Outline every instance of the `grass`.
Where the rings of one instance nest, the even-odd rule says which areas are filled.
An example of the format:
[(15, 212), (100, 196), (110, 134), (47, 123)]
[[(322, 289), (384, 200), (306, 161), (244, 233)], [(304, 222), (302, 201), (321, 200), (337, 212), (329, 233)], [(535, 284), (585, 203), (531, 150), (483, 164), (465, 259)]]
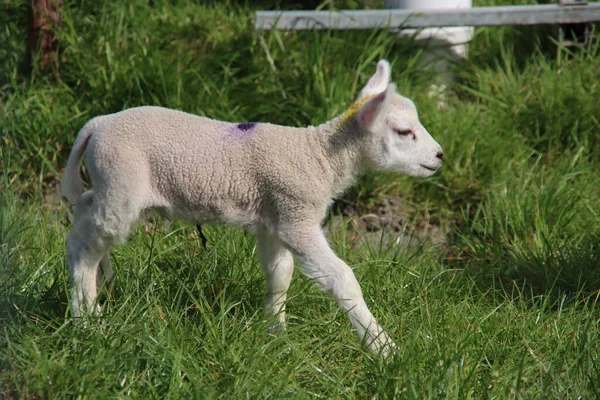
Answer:
[[(345, 32), (254, 32), (251, 6), (244, 3), (197, 4), (191, 1), (117, 4), (64, 2), (64, 24), (58, 33), (61, 45), (60, 66), (29, 77), (22, 73), (26, 22), (25, 3), (9, 0), (2, 3), (0, 51), (0, 397), (17, 398), (420, 398), (600, 398), (600, 269), (600, 158), (598, 132), (600, 128), (600, 42), (596, 39), (580, 50), (557, 47), (545, 28), (478, 28), (467, 61), (456, 68), (457, 81), (449, 90), (443, 110), (426, 95), (433, 76), (418, 65), (419, 50), (385, 31)], [(264, 121), (299, 126), (319, 123), (345, 111), (369, 76), (378, 60), (385, 57), (393, 63), (393, 78), (402, 93), (415, 100), (423, 123), (444, 148), (447, 160), (440, 173), (426, 181), (386, 174), (363, 177), (344, 199), (360, 208), (387, 197), (398, 197), (413, 214), (414, 223), (440, 225), (449, 233), (444, 243), (426, 242), (414, 247), (355, 242), (345, 230), (330, 231), (333, 249), (353, 267), (371, 310), (400, 346), (398, 353), (385, 361), (371, 355), (358, 344), (343, 313), (305, 278), (296, 273), (288, 300), (289, 330), (278, 336), (268, 334), (261, 308), (264, 290), (252, 234), (226, 227), (205, 227), (209, 245), (203, 250), (192, 226), (156, 221), (139, 226), (129, 244), (112, 252), (116, 278), (113, 292), (105, 300), (105, 316), (85, 327), (73, 324), (70, 317), (64, 243), (69, 226), (65, 206), (54, 201), (56, 185), (76, 132), (90, 117), (144, 104), (160, 105), (230, 121)]]

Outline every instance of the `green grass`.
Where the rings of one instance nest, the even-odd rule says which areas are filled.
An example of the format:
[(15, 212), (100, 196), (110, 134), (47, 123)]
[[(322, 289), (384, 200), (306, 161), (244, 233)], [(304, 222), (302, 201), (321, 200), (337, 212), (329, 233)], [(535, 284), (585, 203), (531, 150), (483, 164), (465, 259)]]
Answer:
[[(600, 83), (600, 41), (578, 50), (557, 47), (546, 28), (478, 28), (470, 49), (470, 59), (456, 68), (457, 78), (442, 109), (426, 95), (433, 76), (418, 65), (420, 50), (384, 31), (344, 32), (254, 32), (251, 6), (234, 2), (205, 5), (190, 1), (116, 4), (66, 2), (59, 38), (61, 45), (60, 67), (29, 77), (22, 73), (26, 20), (25, 3), (9, 0), (0, 5), (0, 339), (0, 396), (22, 398), (441, 398), (600, 398), (600, 175)], [(193, 227), (156, 221), (139, 226), (129, 244), (112, 252), (116, 276), (112, 293), (104, 299), (105, 315), (84, 327), (71, 322), (64, 245), (69, 226), (65, 206), (54, 201), (55, 186), (77, 131), (91, 117), (138, 105), (160, 105), (230, 121), (266, 121), (297, 126), (315, 125), (341, 113), (353, 100), (381, 57), (390, 59), (400, 92), (414, 99), (424, 125), (444, 147), (446, 162), (440, 173), (426, 181), (386, 174), (363, 177), (344, 199), (360, 209), (386, 197), (399, 197), (416, 225), (437, 224), (449, 233), (445, 243), (426, 242), (414, 247), (354, 242), (348, 231), (332, 230), (329, 236), (335, 251), (355, 269), (370, 309), (399, 345), (399, 352), (385, 361), (371, 355), (358, 344), (343, 313), (305, 278), (296, 273), (288, 300), (289, 330), (278, 336), (270, 335), (261, 310), (264, 289), (252, 234), (225, 227), (205, 227), (209, 247), (202, 249)]]

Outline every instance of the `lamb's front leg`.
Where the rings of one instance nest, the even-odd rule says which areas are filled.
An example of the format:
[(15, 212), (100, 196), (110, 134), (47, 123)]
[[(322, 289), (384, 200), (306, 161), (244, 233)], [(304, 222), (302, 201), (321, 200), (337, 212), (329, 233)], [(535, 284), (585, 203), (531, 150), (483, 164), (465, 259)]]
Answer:
[(350, 267), (343, 261), (337, 257), (327, 242), (319, 226), (304, 226), (292, 224), (283, 231), (278, 233), (280, 237), (300, 259), (302, 266), (299, 267), (304, 274), (315, 281), (321, 289), (335, 298), (342, 309), (347, 313), (359, 339), (367, 345), (369, 349), (376, 353), (380, 352), (386, 357), (395, 346), (390, 338), (376, 321), (365, 303), (360, 285)]
[(272, 315), (276, 317), (276, 324), (272, 326), (276, 331), (285, 330), (285, 304), (287, 293), (293, 274), (294, 263), (292, 253), (284, 247), (280, 240), (266, 231), (266, 229), (261, 229), (257, 234), (257, 247), (262, 269), (266, 280), (266, 291), (265, 310), (267, 314)]

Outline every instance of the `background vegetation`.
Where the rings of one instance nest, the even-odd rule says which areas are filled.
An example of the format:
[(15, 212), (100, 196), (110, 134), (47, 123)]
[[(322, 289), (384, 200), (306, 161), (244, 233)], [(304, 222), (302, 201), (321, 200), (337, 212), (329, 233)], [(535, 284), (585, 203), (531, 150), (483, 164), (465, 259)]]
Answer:
[[(263, 6), (232, 2), (157, 1), (99, 2), (65, 1), (59, 37), (59, 65), (29, 77), (23, 74), (26, 28), (26, 2), (5, 0), (0, 3), (0, 398), (191, 398), (310, 398), (600, 398), (600, 149), (600, 42), (597, 38), (577, 50), (558, 47), (548, 28), (477, 28), (467, 61), (456, 67), (457, 80), (446, 93), (444, 108), (426, 94), (435, 77), (418, 63), (422, 50), (386, 31), (330, 32), (255, 32), (252, 11)], [(444, 148), (447, 162), (439, 173), (427, 181), (393, 175), (364, 176), (334, 212), (351, 202), (361, 214), (388, 198), (398, 199), (412, 227), (437, 227), (444, 240), (420, 241), (417, 246), (396, 244), (397, 233), (380, 231), (382, 241), (362, 241), (350, 230), (330, 228), (330, 240), (336, 251), (355, 269), (371, 309), (400, 346), (398, 353), (385, 361), (366, 353), (355, 339), (345, 316), (304, 277), (295, 275), (288, 304), (291, 319), (288, 331), (276, 337), (266, 333), (261, 307), (264, 290), (252, 234), (229, 228), (207, 227), (208, 249), (202, 249), (192, 227), (179, 224), (150, 223), (140, 226), (127, 245), (112, 252), (116, 275), (113, 294), (105, 300), (105, 316), (83, 328), (70, 320), (64, 244), (68, 228), (65, 206), (57, 200), (56, 185), (77, 130), (91, 117), (139, 105), (160, 105), (228, 121), (263, 121), (298, 126), (318, 124), (345, 111), (382, 57), (390, 60), (399, 90), (417, 103), (423, 123)], [(362, 6), (361, 2), (327, 3), (321, 6)]]

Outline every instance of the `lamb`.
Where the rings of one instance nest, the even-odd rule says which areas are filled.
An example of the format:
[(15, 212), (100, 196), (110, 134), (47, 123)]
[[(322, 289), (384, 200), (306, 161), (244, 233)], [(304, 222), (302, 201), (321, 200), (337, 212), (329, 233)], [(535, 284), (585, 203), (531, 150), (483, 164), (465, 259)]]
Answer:
[[(356, 176), (367, 171), (393, 171), (417, 177), (431, 177), (443, 164), (442, 148), (419, 122), (417, 111), (412, 101), (398, 94), (395, 85), (390, 82), (390, 64), (382, 59), (355, 103), (343, 114), (316, 127), (298, 128), (262, 123), (228, 123), (159, 107), (139, 107), (91, 119), (79, 132), (68, 160), (60, 190), (74, 210), (74, 224), (67, 240), (67, 261), (71, 278), (72, 311), (75, 318), (101, 312), (97, 300), (98, 290), (111, 281), (113, 275), (109, 254), (111, 247), (125, 243), (133, 224), (148, 210), (155, 210), (170, 219), (177, 218), (194, 224), (219, 223), (238, 225), (256, 232), (258, 256), (266, 279), (265, 309), (279, 329), (285, 329), (285, 303), (296, 257), (301, 272), (334, 298), (347, 314), (358, 337), (370, 350), (387, 355), (395, 346), (368, 309), (358, 282), (350, 267), (332, 251), (320, 226), (332, 201), (353, 183)], [(93, 189), (86, 192), (78, 169), (84, 155)]]

